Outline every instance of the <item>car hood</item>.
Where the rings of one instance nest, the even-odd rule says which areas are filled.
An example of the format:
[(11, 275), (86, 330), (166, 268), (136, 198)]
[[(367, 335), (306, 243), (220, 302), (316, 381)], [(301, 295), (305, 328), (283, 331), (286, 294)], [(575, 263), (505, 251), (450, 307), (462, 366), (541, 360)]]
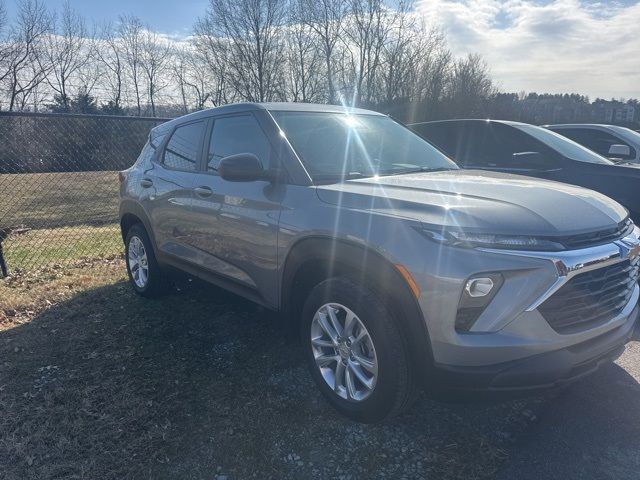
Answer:
[(626, 218), (627, 212), (621, 205), (602, 194), (583, 188), (561, 183), (514, 175), (473, 170), (453, 170), (451, 171), (410, 174), (353, 180), (346, 181), (342, 183), (317, 187), (317, 194), (323, 202), (351, 209), (358, 209), (408, 218), (430, 225), (439, 225), (484, 231), (492, 233), (540, 235), (560, 235), (587, 232), (614, 227)]

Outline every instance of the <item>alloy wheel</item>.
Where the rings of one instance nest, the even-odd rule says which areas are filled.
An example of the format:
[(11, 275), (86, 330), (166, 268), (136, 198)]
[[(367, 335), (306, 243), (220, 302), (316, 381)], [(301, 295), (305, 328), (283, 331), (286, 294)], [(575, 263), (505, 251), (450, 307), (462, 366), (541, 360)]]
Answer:
[(146, 286), (149, 276), (149, 270), (147, 254), (142, 240), (136, 236), (132, 236), (129, 242), (128, 253), (128, 257), (127, 259), (132, 278), (135, 284), (139, 288), (143, 288)]
[(315, 314), (311, 326), (311, 346), (316, 365), (328, 386), (340, 397), (348, 401), (359, 402), (368, 398), (372, 393), (376, 385), (378, 374), (378, 363), (375, 349), (371, 336), (362, 322), (355, 313), (346, 306), (336, 303), (329, 303), (320, 307)]

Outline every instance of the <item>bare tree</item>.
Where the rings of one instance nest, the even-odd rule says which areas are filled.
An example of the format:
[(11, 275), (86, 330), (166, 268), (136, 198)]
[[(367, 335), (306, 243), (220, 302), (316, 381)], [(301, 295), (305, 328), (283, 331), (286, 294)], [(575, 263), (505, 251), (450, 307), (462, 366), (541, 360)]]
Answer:
[(113, 24), (109, 22), (103, 26), (100, 37), (96, 42), (95, 55), (99, 66), (104, 74), (102, 77), (102, 83), (108, 94), (111, 109), (116, 112), (120, 110), (122, 106), (122, 100), (125, 78), (124, 53), (122, 43), (119, 38), (114, 34), (115, 30)]
[(215, 37), (225, 37), (230, 45), (229, 63), (238, 95), (243, 99), (249, 101), (265, 101), (281, 97), (283, 76), (282, 67), (284, 63), (283, 50), (282, 28), (286, 18), (286, 3), (281, 0), (210, 0), (207, 14), (200, 22), (201, 28), (206, 30), (207, 35)]
[[(322, 92), (322, 59), (319, 51), (317, 38), (308, 24), (297, 22), (301, 15), (294, 10), (289, 27), (287, 29), (287, 66), (288, 80), (287, 95), (293, 102), (310, 102), (321, 100), (319, 96)], [(300, 7), (294, 4), (293, 8)]]
[(352, 99), (355, 104), (370, 104), (374, 96), (376, 75), (381, 62), (381, 56), (391, 28), (395, 21), (397, 10), (388, 10), (383, 4), (382, 0), (350, 0), (349, 15), (347, 19), (347, 24), (344, 29), (347, 40), (345, 45), (350, 53), (350, 64), (349, 77), (345, 83), (351, 83)]
[(121, 16), (119, 19), (118, 36), (119, 35), (122, 47), (124, 64), (126, 65), (126, 72), (129, 80), (133, 83), (137, 115), (140, 116), (142, 110), (141, 103), (142, 91), (143, 87), (142, 82), (142, 67), (141, 62), (143, 35), (143, 25), (139, 18), (131, 16)]
[(335, 69), (334, 66), (336, 60), (335, 57), (336, 48), (341, 39), (344, 18), (347, 11), (347, 3), (343, 0), (298, 0), (298, 4), (297, 9), (300, 14), (299, 21), (308, 25), (318, 38), (324, 62), (325, 72), (327, 83), (327, 98), (329, 103), (336, 103)]
[(10, 62), (12, 50), (11, 43), (7, 30), (7, 14), (4, 1), (0, 0), (0, 82), (3, 82), (9, 74), (10, 70)]
[(428, 30), (422, 23), (421, 28), (423, 33), (419, 33), (416, 42), (411, 48), (419, 52), (413, 71), (416, 72), (415, 83), (415, 89), (411, 96), (412, 100), (422, 106), (420, 116), (415, 119), (420, 120), (440, 118), (444, 97), (450, 81), (453, 58), (451, 51), (447, 48), (445, 38), (441, 31), (432, 29)]
[(0, 79), (4, 81), (6, 85), (9, 99), (9, 111), (25, 106), (31, 93), (44, 81), (51, 66), (38, 61), (42, 41), (51, 29), (51, 18), (49, 14), (41, 0), (21, 0), (18, 4), (18, 10), (16, 22), (11, 31), (8, 41), (8, 52), (6, 60), (7, 67)]
[(173, 67), (173, 71), (177, 80), (183, 107), (183, 111), (187, 113), (191, 107), (196, 110), (202, 110), (212, 95), (210, 88), (215, 85), (215, 79), (210, 78), (206, 60), (202, 56), (192, 45), (187, 45), (176, 49), (174, 56)]
[(211, 23), (209, 16), (199, 19), (194, 28), (194, 35), (191, 41), (192, 46), (197, 53), (200, 59), (204, 62), (204, 66), (210, 83), (208, 89), (210, 93), (208, 100), (215, 106), (231, 102), (235, 100), (235, 93), (231, 87), (230, 70), (228, 59), (231, 57), (231, 51), (230, 42), (224, 38), (218, 36), (213, 25)]
[[(47, 39), (38, 58), (41, 63), (41, 68), (48, 71), (46, 78), (48, 84), (59, 97), (59, 102), (64, 108), (69, 108), (71, 82), (75, 80), (79, 82), (78, 73), (88, 63), (91, 56), (90, 50), (92, 45), (91, 41), (88, 37), (88, 33), (84, 19), (78, 14), (72, 10), (68, 0), (63, 5), (62, 13), (58, 23), (54, 16), (55, 29)], [(86, 89), (88, 85), (82, 85), (77, 87)]]
[(163, 75), (166, 64), (169, 60), (170, 48), (168, 43), (156, 33), (147, 29), (143, 31), (140, 43), (140, 54), (139, 63), (145, 78), (149, 103), (150, 103), (152, 116), (156, 117), (156, 102), (158, 92), (166, 86), (163, 82)]
[(379, 100), (389, 105), (395, 102), (409, 99), (415, 91), (416, 73), (416, 66), (420, 55), (429, 52), (419, 51), (413, 47), (422, 40), (419, 36), (423, 33), (416, 18), (412, 11), (413, 5), (412, 0), (399, 0), (397, 6), (397, 11), (389, 28), (389, 33), (381, 52), (381, 62), (379, 70), (380, 84)]
[(494, 93), (493, 82), (492, 82), (487, 64), (481, 56), (476, 54), (469, 54), (466, 58), (458, 59), (453, 66), (451, 79), (449, 83), (447, 94), (448, 116), (455, 117), (463, 114), (472, 115), (482, 115), (487, 99)]
[(88, 97), (94, 88), (109, 102), (102, 107), (113, 113), (132, 105), (140, 116), (148, 104), (151, 115), (158, 115), (160, 103), (176, 102), (184, 112), (241, 100), (255, 101), (284, 100), (335, 103), (345, 97), (357, 104), (399, 112), (410, 107), (417, 120), (485, 111), (494, 90), (487, 66), (478, 55), (456, 60), (448, 48), (442, 32), (428, 27), (415, 11), (414, 0), (395, 0), (391, 5), (383, 0), (210, 0), (205, 15), (195, 23), (193, 36), (180, 43), (153, 32), (136, 17), (123, 15), (116, 26), (105, 24), (99, 36), (88, 30), (83, 19), (65, 3), (56, 22), (45, 7), (45, 0), (19, 0), (17, 18), (9, 30), (3, 0), (0, 0), (0, 84), (6, 93), (6, 104), (9, 109), (37, 108), (54, 97), (56, 104), (70, 105), (71, 96), (83, 91)]

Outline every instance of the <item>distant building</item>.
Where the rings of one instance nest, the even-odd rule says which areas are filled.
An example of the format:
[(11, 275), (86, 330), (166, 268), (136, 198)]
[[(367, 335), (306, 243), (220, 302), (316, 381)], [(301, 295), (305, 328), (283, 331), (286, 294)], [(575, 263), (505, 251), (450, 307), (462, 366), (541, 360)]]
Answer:
[(631, 124), (640, 121), (640, 112), (638, 106), (618, 101), (611, 101), (599, 100), (594, 103), (595, 110), (594, 113), (596, 118), (594, 119), (598, 122), (609, 124)]

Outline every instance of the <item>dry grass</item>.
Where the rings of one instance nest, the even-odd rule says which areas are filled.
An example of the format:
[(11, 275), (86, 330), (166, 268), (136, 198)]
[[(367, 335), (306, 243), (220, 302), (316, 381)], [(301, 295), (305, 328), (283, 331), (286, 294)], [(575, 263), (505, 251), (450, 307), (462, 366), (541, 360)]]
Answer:
[(117, 172), (77, 172), (22, 174), (0, 174), (0, 190), (2, 197), (0, 208), (0, 227), (10, 227), (23, 225), (33, 229), (54, 228), (87, 224), (98, 225), (116, 222), (118, 213), (118, 185)]
[(216, 478), (216, 473), (234, 478), (370, 478), (492, 478), (517, 433), (528, 425), (538, 401), (448, 406), (424, 399), (407, 415), (383, 425), (359, 425), (344, 421), (320, 398), (302, 363), (302, 355), (272, 313), (217, 289), (182, 282), (181, 290), (166, 298), (153, 301), (138, 297), (124, 281), (123, 261), (118, 258), (35, 271), (0, 280), (0, 477), (7, 480), (52, 478), (69, 479)]
[(87, 257), (95, 258), (115, 255), (123, 250), (118, 230), (118, 187), (117, 172), (67, 172), (63, 173), (15, 174), (0, 174), (0, 228), (11, 228), (22, 227), (30, 230), (21, 234), (11, 233), (3, 243), (5, 256), (10, 269), (30, 269), (64, 263), (72, 263)]
[(73, 265), (44, 268), (13, 275), (0, 281), (0, 332), (24, 323), (29, 323), (35, 316), (59, 304), (63, 304), (78, 294), (118, 282), (126, 280), (126, 273), (119, 255), (100, 259), (76, 261)]
[(118, 224), (100, 226), (82, 225), (47, 229), (31, 230), (23, 234), (13, 234), (4, 242), (6, 262), (11, 270), (26, 270), (45, 265), (49, 266), (61, 263), (73, 263), (88, 258), (108, 258), (122, 253), (124, 248)]

